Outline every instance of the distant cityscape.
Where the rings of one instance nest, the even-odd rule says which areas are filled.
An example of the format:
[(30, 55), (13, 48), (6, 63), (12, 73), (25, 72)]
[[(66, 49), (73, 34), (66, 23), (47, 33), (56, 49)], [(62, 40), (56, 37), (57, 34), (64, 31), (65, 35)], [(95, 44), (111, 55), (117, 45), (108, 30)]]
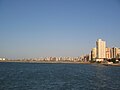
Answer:
[(106, 61), (111, 62), (119, 62), (120, 58), (120, 48), (114, 47), (111, 48), (106, 46), (106, 41), (101, 40), (103, 39), (98, 39), (96, 42), (96, 47), (94, 48), (92, 48), (91, 52), (89, 57), (92, 57), (88, 59), (95, 62), (102, 62)]
[(98, 39), (96, 42), (96, 47), (92, 48), (92, 51), (91, 49), (90, 54), (83, 55), (78, 57), (46, 57), (36, 58), (24, 59), (10, 60), (6, 58), (0, 58), (0, 61), (16, 61), (31, 62), (76, 62), (91, 63), (93, 62), (106, 63), (110, 64), (115, 63), (119, 63), (120, 61), (120, 48), (114, 47), (111, 48), (106, 46), (106, 41), (101, 40), (103, 39)]

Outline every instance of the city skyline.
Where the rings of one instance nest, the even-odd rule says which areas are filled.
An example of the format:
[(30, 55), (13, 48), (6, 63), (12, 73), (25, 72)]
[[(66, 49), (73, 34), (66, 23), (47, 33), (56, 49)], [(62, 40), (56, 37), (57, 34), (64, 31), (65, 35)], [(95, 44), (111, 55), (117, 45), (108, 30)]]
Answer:
[(63, 56), (69, 56), (74, 57), (89, 54), (91, 50), (91, 48), (95, 47), (95, 41), (100, 38), (106, 41), (107, 42), (107, 46), (112, 47), (120, 47), (119, 32), (120, 34), (120, 11), (119, 13), (120, 7), (120, 2), (117, 0), (105, 0), (97, 1), (93, 0), (91, 1), (87, 0), (83, 1), (83, 0), (79, 1), (79, 0), (72, 1), (72, 0), (68, 1), (68, 0), (55, 1), (53, 0), (49, 1), (49, 0), (44, 1), (34, 0), (36, 1), (30, 0), (25, 0), (27, 1), (19, 0), (10, 0), (12, 1), (6, 0), (1, 0), (0, 3), (0, 33), (1, 31), (0, 40), (0, 57), (13, 58), (30, 58), (41, 57), (58, 56), (56, 57)]
[(97, 62), (104, 62), (108, 60), (109, 61), (110, 60), (114, 60), (112, 59), (116, 60), (120, 58), (120, 48), (118, 47), (112, 47), (112, 48), (108, 46), (106, 46), (106, 41), (105, 41), (101, 39), (97, 39), (96, 43), (96, 47), (95, 47), (91, 49), (91, 53), (89, 55), (89, 60), (93, 61), (94, 63), (94, 61)]

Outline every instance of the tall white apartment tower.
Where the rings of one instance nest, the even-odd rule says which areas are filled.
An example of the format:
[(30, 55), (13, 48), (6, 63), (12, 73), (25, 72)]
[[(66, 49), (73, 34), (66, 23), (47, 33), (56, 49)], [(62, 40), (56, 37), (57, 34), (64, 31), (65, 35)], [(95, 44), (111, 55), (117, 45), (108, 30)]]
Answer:
[(97, 57), (98, 59), (102, 59), (106, 58), (106, 42), (101, 39), (98, 39), (96, 42), (97, 53)]

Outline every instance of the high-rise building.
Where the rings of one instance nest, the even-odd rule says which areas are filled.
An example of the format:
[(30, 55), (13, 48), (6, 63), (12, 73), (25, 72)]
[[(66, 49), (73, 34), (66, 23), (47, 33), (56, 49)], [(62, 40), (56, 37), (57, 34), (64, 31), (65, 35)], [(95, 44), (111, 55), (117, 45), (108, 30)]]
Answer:
[(97, 59), (102, 59), (106, 58), (106, 42), (101, 39), (98, 39), (96, 42), (97, 54)]
[(120, 56), (119, 57), (120, 53), (120, 48), (114, 47), (111, 49), (111, 58), (119, 58)]
[(108, 48), (107, 46), (106, 51), (106, 57), (107, 59), (111, 59), (111, 48)]
[(96, 48), (92, 48), (91, 55), (91, 59), (94, 60), (95, 60), (97, 56), (97, 52)]

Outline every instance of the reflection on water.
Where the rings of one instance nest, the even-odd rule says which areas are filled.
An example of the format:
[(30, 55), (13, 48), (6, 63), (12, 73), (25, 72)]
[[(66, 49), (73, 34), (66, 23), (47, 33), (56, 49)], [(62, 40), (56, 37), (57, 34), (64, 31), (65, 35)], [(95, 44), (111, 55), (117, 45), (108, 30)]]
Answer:
[(0, 63), (0, 90), (119, 90), (120, 84), (120, 67), (115, 67), (99, 65), (95, 65), (71, 64), (50, 64), (28, 63)]

